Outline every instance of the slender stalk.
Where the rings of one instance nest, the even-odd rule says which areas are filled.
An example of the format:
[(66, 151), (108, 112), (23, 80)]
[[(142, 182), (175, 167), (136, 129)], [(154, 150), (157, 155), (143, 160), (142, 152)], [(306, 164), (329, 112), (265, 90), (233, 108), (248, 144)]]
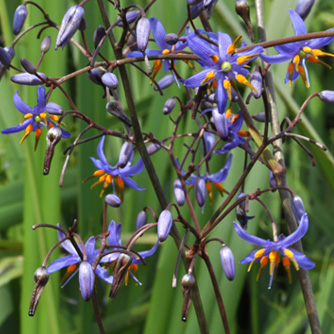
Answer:
[[(320, 323), (317, 311), (313, 292), (309, 276), (307, 271), (301, 268), (298, 272), (307, 312), (312, 333), (317, 334), (322, 332)], [(271, 114), (271, 120), (273, 136), (278, 135), (280, 132), (279, 120), (274, 91), (274, 85), (270, 71), (268, 71), (265, 80), (265, 87), (267, 94), (269, 107)], [(284, 215), (286, 219), (289, 231), (291, 233), (296, 230), (297, 226), (294, 214), (291, 207), (291, 197), (290, 193), (282, 189), (279, 189), (279, 193), (281, 198)], [(266, 41), (263, 2), (262, 0), (255, 0), (255, 4), (258, 29), (258, 34), (260, 42)], [(283, 166), (285, 166), (285, 164), (281, 138), (273, 143), (275, 159)], [(283, 172), (280, 176), (276, 178), (277, 186), (288, 187), (288, 182), (286, 172)], [(295, 245), (295, 247), (298, 251), (303, 253), (302, 243), (299, 240)]]

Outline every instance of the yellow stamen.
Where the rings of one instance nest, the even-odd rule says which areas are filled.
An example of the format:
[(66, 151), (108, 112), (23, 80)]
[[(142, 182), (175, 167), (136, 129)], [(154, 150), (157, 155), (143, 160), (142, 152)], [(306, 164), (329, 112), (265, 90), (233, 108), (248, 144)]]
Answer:
[(289, 81), (289, 86), (292, 87), (292, 82), (291, 78), (292, 80), (292, 76), (294, 68), (294, 67), (293, 63), (290, 63), (288, 67), (288, 71), (289, 75), (288, 77)]
[(219, 61), (219, 56), (217, 55), (210, 55), (211, 60), (215, 63)]
[(223, 85), (226, 90), (227, 91), (229, 100), (232, 100), (232, 95), (231, 82), (229, 80), (225, 79), (223, 83)]
[(289, 283), (291, 284), (292, 279), (291, 277), (290, 262), (288, 258), (287, 257), (283, 257), (283, 265), (288, 275)]
[(58, 122), (59, 120), (59, 116), (55, 115), (50, 115), (50, 117), (53, 121)]
[(224, 186), (220, 183), (218, 183), (214, 182), (214, 184), (218, 191), (219, 191), (222, 197), (224, 193), (228, 194), (230, 193), (226, 190), (225, 190)]
[(168, 49), (164, 49), (162, 52), (162, 54), (166, 55), (170, 53), (170, 50)]
[(270, 277), (273, 274), (274, 264), (276, 264), (277, 254), (277, 252), (275, 251), (271, 251), (269, 255), (270, 266), (269, 271)]
[(260, 54), (258, 53), (256, 54), (254, 54), (246, 56), (242, 56), (237, 58), (237, 61), (239, 65), (243, 64), (248, 61), (254, 57), (258, 56)]
[(155, 78), (157, 74), (161, 68), (162, 64), (162, 63), (159, 59), (155, 61), (153, 65), (151, 78), (150, 85), (152, 85)]
[(206, 183), (206, 187), (208, 191), (208, 196), (211, 204), (213, 201), (213, 196), (212, 189), (212, 185), (210, 181), (207, 181)]
[(251, 89), (255, 92), (257, 93), (257, 91), (253, 86), (246, 78), (246, 77), (240, 74), (237, 74), (236, 77), (235, 77), (238, 82), (245, 85)]
[(239, 114), (234, 114), (232, 118), (231, 123), (235, 123), (234, 122), (239, 116)]
[(24, 119), (29, 119), (34, 115), (32, 113), (28, 113), (24, 115)]
[(75, 271), (77, 266), (75, 265), (77, 264), (73, 264), (69, 266), (68, 267), (66, 271), (66, 272), (62, 278), (60, 282), (60, 285), (63, 285), (69, 276)]
[(260, 261), (260, 266), (256, 279), (258, 281), (263, 271), (263, 269), (264, 269), (268, 262), (268, 258), (267, 256), (263, 256)]
[(262, 249), (258, 250), (254, 255), (254, 258), (250, 264), (248, 268), (248, 272), (250, 271), (254, 262), (258, 259), (262, 257), (265, 250), (266, 249)]
[(288, 249), (285, 249), (284, 252), (285, 256), (293, 263), (295, 268), (298, 272), (299, 269), (299, 266), (297, 262), (294, 257), (294, 255), (292, 251)]
[(232, 112), (231, 108), (230, 108), (226, 110), (225, 114), (227, 118), (228, 119), (229, 119), (232, 113)]
[(229, 54), (233, 54), (235, 50), (237, 44), (242, 37), (240, 34), (231, 45), (229, 45), (227, 52)]
[(38, 143), (42, 133), (42, 130), (39, 128), (38, 127), (35, 131), (35, 142), (34, 151), (36, 151)]
[(317, 58), (318, 57), (313, 56), (309, 56), (307, 59), (307, 61), (314, 63), (320, 64), (328, 68), (329, 69), (333, 68), (332, 67), (326, 63)]
[(124, 182), (118, 175), (115, 179), (116, 186), (116, 190), (117, 196), (118, 194), (120, 198), (123, 203), (124, 195)]
[(306, 87), (309, 88), (309, 85), (307, 81), (306, 74), (303, 67), (299, 65), (297, 69), (297, 71), (300, 75), (304, 82)]
[(207, 73), (205, 78), (202, 80), (201, 85), (202, 85), (211, 80), (215, 77), (215, 75), (214, 71), (211, 71)]
[(32, 124), (29, 124), (26, 128), (25, 133), (21, 139), (19, 143), (22, 144), (22, 143), (32, 131), (33, 128)]
[(95, 171), (93, 175), (96, 176), (100, 176), (104, 174), (106, 172), (103, 170), (99, 170)]

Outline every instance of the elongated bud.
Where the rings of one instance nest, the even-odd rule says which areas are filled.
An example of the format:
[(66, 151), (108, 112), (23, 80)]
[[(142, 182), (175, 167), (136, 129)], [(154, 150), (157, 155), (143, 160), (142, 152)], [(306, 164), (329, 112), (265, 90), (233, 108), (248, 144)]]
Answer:
[(182, 321), (186, 321), (190, 306), (192, 298), (192, 293), (193, 285), (194, 287), (196, 281), (194, 276), (193, 275), (188, 273), (189, 274), (184, 275), (181, 282), (183, 297), (184, 297), (182, 309)]
[[(215, 135), (211, 133), (207, 132), (205, 132), (203, 136), (202, 148), (203, 152), (203, 156), (207, 155), (207, 153), (211, 150), (214, 145), (216, 141)], [(212, 153), (211, 153), (208, 159), (209, 160), (211, 159), (212, 155)]]
[(178, 42), (179, 38), (179, 36), (177, 34), (173, 33), (168, 33), (170, 34), (166, 34), (164, 38), (165, 42), (169, 45), (174, 45)]
[(177, 178), (174, 182), (173, 188), (174, 192), (174, 195), (176, 203), (180, 206), (183, 206), (185, 200), (185, 196), (181, 183), (181, 181)]
[(43, 291), (49, 279), (49, 274), (47, 270), (44, 266), (42, 266), (37, 269), (34, 274), (34, 280), (35, 284), (30, 303), (29, 312), (29, 316), (34, 316), (37, 307)]
[(163, 108), (163, 114), (167, 115), (171, 113), (173, 110), (176, 104), (176, 100), (175, 98), (172, 98), (168, 99), (165, 103), (165, 104)]
[(48, 102), (46, 105), (46, 110), (49, 114), (56, 115), (61, 115), (63, 114), (63, 110), (61, 106), (53, 102)]
[[(28, 73), (20, 73), (11, 77), (11, 81), (18, 84), (27, 85), (33, 86), (40, 85), (44, 84), (44, 81), (37, 77), (36, 75)], [(46, 80), (47, 80), (47, 76), (43, 73), (39, 72), (37, 72), (38, 75)]]
[(204, 206), (207, 194), (207, 190), (206, 186), (205, 181), (202, 177), (197, 177), (195, 181), (195, 192), (196, 200), (199, 206), (202, 207)]
[(235, 266), (234, 257), (232, 252), (230, 248), (225, 245), (223, 245), (220, 251), (220, 256), (223, 269), (226, 276), (228, 280), (232, 281), (234, 279), (235, 275)]
[(113, 194), (108, 194), (107, 196), (106, 194), (105, 200), (106, 204), (112, 207), (116, 207), (114, 208), (120, 207), (121, 203), (121, 201), (119, 197), (117, 195)]
[(260, 112), (252, 116), (252, 118), (259, 122), (265, 122), (265, 112)]
[(296, 13), (297, 13), (304, 21), (310, 12), (314, 4), (315, 0), (299, 0), (295, 8)]
[(126, 254), (122, 253), (118, 258), (115, 266), (113, 283), (109, 296), (111, 298), (115, 298), (124, 279), (129, 267), (132, 262), (132, 257)]
[(7, 48), (4, 48), (0, 47), (0, 61), (4, 66), (9, 67), (9, 66), (11, 62), (12, 58), (9, 53), (6, 49)]
[(60, 140), (62, 136), (62, 132), (60, 128), (56, 126), (54, 126), (48, 130), (46, 137), (47, 145), (45, 154), (44, 163), (43, 174), (46, 175), (49, 173), (52, 160), (54, 154), (54, 150), (56, 145)]
[(40, 46), (41, 52), (45, 53), (49, 51), (51, 43), (51, 38), (50, 36), (46, 36), (43, 40), (41, 44), (41, 48)]
[(136, 230), (138, 230), (147, 223), (148, 216), (146, 212), (147, 211), (142, 210), (142, 212), (141, 210), (137, 216), (136, 223)]
[(253, 96), (257, 99), (261, 97), (262, 93), (262, 75), (261, 75), (259, 66), (257, 66), (255, 70), (250, 76), (250, 84), (256, 89), (256, 93), (253, 89), (251, 92), (252, 96)]
[(106, 34), (104, 27), (101, 25), (99, 25), (97, 29), (94, 32), (93, 36), (93, 40), (95, 48), (97, 47), (101, 40)]
[(103, 74), (101, 78), (102, 83), (106, 86), (113, 90), (117, 88), (118, 86), (118, 81), (117, 77), (114, 73), (108, 72), (104, 74)]
[(138, 22), (137, 25), (136, 30), (137, 42), (137, 46), (138, 50), (144, 52), (146, 49), (148, 44), (150, 32), (150, 22), (148, 18), (146, 17), (141, 17)]
[(132, 122), (131, 121), (124, 111), (119, 101), (114, 100), (110, 100), (106, 105), (106, 110), (111, 114), (130, 127), (132, 126)]
[(191, 6), (198, 4), (203, 0), (187, 0), (187, 4)]
[(31, 74), (36, 74), (37, 72), (35, 65), (33, 65), (30, 61), (25, 58), (21, 58), (20, 61), (23, 67), (26, 71), (27, 72)]
[(299, 223), (302, 217), (306, 212), (303, 201), (302, 200), (300, 196), (296, 195), (293, 195), (291, 199), (291, 203), (293, 211), (298, 222)]
[(77, 5), (72, 7), (68, 10), (63, 18), (58, 35), (57, 34), (56, 46), (56, 50), (59, 46), (63, 49), (64, 47), (72, 37), (78, 29), (83, 18), (85, 13), (83, 8), (81, 6)]
[(237, 0), (235, 4), (235, 9), (237, 13), (243, 20), (245, 24), (247, 31), (252, 42), (254, 42), (254, 33), (252, 25), (250, 19), (250, 13), (248, 1), (244, 0)]
[(26, 20), (28, 13), (27, 7), (23, 4), (19, 6), (18, 6), (14, 14), (13, 25), (13, 31), (14, 35), (15, 35), (19, 34)]
[(129, 142), (125, 142), (122, 146), (120, 152), (119, 158), (118, 165), (120, 168), (124, 168), (133, 157), (134, 152), (133, 151), (133, 145)]
[[(132, 11), (128, 11), (125, 16), (127, 23), (131, 23), (135, 21), (139, 15), (140, 13), (140, 11), (136, 10)], [(120, 21), (117, 25), (117, 26), (122, 27), (124, 26), (123, 21)], [(117, 18), (120, 19), (120, 17)]]
[(102, 81), (101, 79), (102, 75), (101, 71), (97, 68), (94, 68), (87, 72), (89, 79), (93, 82), (98, 85), (103, 85)]
[(322, 101), (328, 103), (334, 103), (334, 91), (328, 90), (324, 90), (319, 93), (319, 97), (321, 100)]
[(82, 261), (79, 267), (79, 283), (80, 289), (82, 296), (85, 301), (89, 301), (91, 298), (94, 287), (95, 277), (94, 271), (93, 270), (91, 264), (86, 261)]
[[(247, 199), (239, 204), (238, 204), (236, 208), (236, 213), (237, 219), (243, 229), (245, 230), (247, 229), (248, 221), (254, 218), (254, 216), (249, 216), (245, 213), (247, 212), (246, 207), (248, 204)], [(245, 193), (241, 192), (237, 195), (237, 200), (245, 196)]]
[(151, 155), (152, 155), (161, 149), (161, 146), (159, 144), (155, 143), (151, 143), (147, 148), (148, 154)]
[(167, 209), (166, 209), (162, 211), (159, 217), (158, 222), (157, 230), (158, 236), (159, 241), (162, 242), (166, 240), (171, 229), (173, 222), (173, 218), (171, 212)]
[[(158, 85), (162, 90), (172, 85), (175, 81), (174, 76), (171, 74), (169, 74), (165, 76), (157, 82)], [(158, 87), (154, 86), (154, 90), (157, 91), (158, 91)]]

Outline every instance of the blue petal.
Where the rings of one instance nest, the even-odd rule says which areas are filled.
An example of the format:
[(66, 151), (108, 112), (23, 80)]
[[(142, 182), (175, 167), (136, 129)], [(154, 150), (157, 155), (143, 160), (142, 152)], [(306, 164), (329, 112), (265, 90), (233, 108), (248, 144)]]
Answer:
[[(154, 254), (157, 249), (157, 248), (159, 244), (159, 240), (158, 239), (156, 243), (150, 250), (139, 252), (138, 253), (141, 257), (145, 259), (145, 258)], [(133, 263), (138, 264), (142, 262), (138, 260), (138, 261), (134, 259), (132, 262)]]
[(106, 136), (103, 136), (100, 141), (97, 148), (97, 154), (100, 160), (105, 167), (110, 165), (108, 163), (108, 162), (104, 154), (103, 148), (105, 137)]
[(225, 110), (227, 105), (228, 99), (228, 95), (224, 87), (223, 86), (223, 78), (219, 79), (221, 80), (217, 80), (216, 99), (217, 99), (218, 109), (219, 113), (223, 113)]
[(300, 224), (297, 229), (293, 233), (288, 236), (283, 240), (282, 239), (281, 246), (283, 248), (285, 248), (295, 243), (301, 239), (306, 233), (308, 229), (308, 223), (309, 225), (308, 216), (306, 212), (302, 217), (300, 221)]
[[(334, 40), (334, 37), (322, 37), (324, 38), (319, 38), (307, 41), (306, 44), (308, 46), (313, 49), (316, 49), (329, 44), (330, 43)], [(325, 31), (333, 31), (334, 29), (334, 28), (331, 28), (327, 30)]]
[(120, 175), (125, 176), (132, 176), (137, 174), (141, 172), (145, 166), (143, 161), (141, 157), (136, 164), (130, 167), (126, 168), (120, 169)]
[(153, 36), (155, 41), (161, 50), (170, 49), (170, 46), (166, 43), (164, 37), (165, 39), (166, 32), (163, 26), (159, 20), (154, 17), (150, 17), (150, 22), (152, 33)]
[(313, 269), (315, 267), (315, 263), (311, 260), (305, 255), (293, 249), (288, 249), (293, 252), (295, 258), (298, 264), (301, 268), (309, 270), (309, 269)]
[(16, 126), (10, 128), (4, 129), (0, 132), (3, 134), (9, 134), (19, 132), (23, 130), (25, 130), (28, 125), (33, 123), (33, 118), (29, 118), (31, 119), (26, 120), (22, 123)]
[(280, 54), (270, 56), (262, 54), (261, 53), (260, 57), (262, 60), (269, 64), (275, 64), (287, 61), (287, 60), (291, 60), (291, 56), (290, 55)]
[(143, 191), (147, 189), (143, 188), (139, 187), (137, 183), (135, 181), (128, 177), (121, 177), (125, 184), (132, 188), (136, 190)]
[[(202, 71), (189, 78), (182, 81), (183, 83), (186, 87), (195, 88), (199, 87), (202, 85), (202, 81), (205, 79), (207, 74), (213, 70), (211, 69), (206, 69)], [(214, 78), (205, 83), (205, 84), (214, 80)]]
[(45, 94), (45, 90), (44, 86), (38, 86), (37, 91), (37, 106), (35, 108), (39, 110), (39, 113), (44, 111), (45, 109), (46, 103)]
[(85, 248), (87, 256), (87, 260), (90, 264), (91, 263), (95, 260), (96, 255), (95, 244), (95, 236), (94, 238), (93, 236), (89, 238), (85, 244)]
[(77, 255), (69, 255), (64, 257), (63, 257), (52, 262), (47, 268), (48, 272), (51, 273), (52, 273), (61, 269), (69, 266), (76, 263), (81, 262), (81, 258)]
[(227, 54), (228, 47), (232, 44), (232, 41), (229, 35), (225, 33), (218, 32), (218, 37), (219, 53), (219, 57), (220, 57), (222, 61), (224, 61)]
[(307, 32), (306, 27), (303, 20), (295, 11), (290, 9), (289, 11), (289, 15), (292, 22), (295, 33), (295, 35), (297, 35), (306, 34)]
[(237, 234), (243, 239), (247, 241), (260, 247), (267, 248), (269, 248), (272, 243), (268, 240), (265, 240), (261, 238), (251, 235), (246, 232), (235, 222), (234, 223), (234, 228)]
[(208, 177), (209, 181), (219, 183), (224, 182), (227, 177), (229, 169), (230, 169), (232, 161), (233, 156), (231, 153), (228, 158), (226, 162), (224, 167), (218, 172), (217, 173), (208, 175)]
[(107, 270), (106, 270), (102, 267), (99, 265), (98, 265), (95, 271), (96, 275), (98, 276), (106, 282), (110, 284), (114, 283), (113, 282), (113, 276), (110, 275)]
[(15, 106), (21, 113), (25, 114), (29, 113), (33, 113), (33, 108), (32, 108), (25, 103), (23, 102), (18, 93), (18, 91), (16, 91), (14, 95), (13, 100)]

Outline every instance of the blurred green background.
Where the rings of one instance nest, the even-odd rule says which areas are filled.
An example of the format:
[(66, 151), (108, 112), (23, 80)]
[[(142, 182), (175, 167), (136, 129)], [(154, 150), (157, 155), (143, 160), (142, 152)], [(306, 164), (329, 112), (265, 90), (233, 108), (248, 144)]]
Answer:
[[(38, 223), (61, 224), (65, 227), (70, 226), (75, 218), (79, 221), (78, 228), (84, 239), (101, 232), (103, 200), (99, 198), (99, 187), (90, 190), (90, 183), (81, 182), (96, 170), (88, 157), (96, 155), (97, 140), (76, 149), (70, 161), (62, 189), (58, 187), (60, 173), (64, 160), (63, 151), (72, 141), (63, 139), (56, 151), (50, 174), (46, 177), (42, 175), (45, 146), (44, 133), (37, 151), (33, 152), (34, 139), (32, 135), (20, 146), (21, 134), (0, 135), (0, 333), (98, 333), (92, 304), (82, 302), (76, 276), (62, 290), (59, 286), (62, 273), (52, 274), (33, 318), (28, 316), (29, 303), (34, 285), (33, 274), (57, 239), (55, 230), (40, 229), (32, 231), (31, 226)], [(309, 272), (316, 299), (319, 315), (324, 333), (334, 333), (334, 268), (333, 261), (334, 231), (333, 227), (334, 203), (334, 107), (314, 98), (306, 109), (297, 131), (324, 144), (329, 149), (325, 153), (310, 144), (305, 144), (316, 157), (317, 167), (312, 167), (310, 159), (292, 139), (284, 143), (290, 188), (303, 198), (310, 220), (310, 228), (303, 241), (306, 254), (316, 263), (316, 268)], [(148, 266), (141, 266), (138, 274), (143, 286), (136, 286), (132, 280), (127, 287), (123, 286), (115, 300), (108, 300), (109, 289), (98, 282), (98, 295), (106, 333), (167, 333), (199, 333), (196, 316), (192, 306), (186, 323), (181, 321), (182, 295), (181, 288), (172, 289), (171, 284), (177, 250), (172, 240), (168, 239), (154, 256), (148, 259)], [(207, 248), (221, 287), (232, 333), (310, 333), (297, 275), (292, 267), (293, 282), (289, 285), (284, 269), (280, 270), (271, 290), (267, 289), (269, 279), (267, 269), (256, 283), (257, 265), (247, 274), (247, 265), (236, 265), (236, 279), (232, 282), (227, 281), (222, 271), (219, 255), (220, 245), (212, 243)], [(185, 93), (175, 86), (166, 89), (163, 97), (154, 91), (147, 78), (131, 67), (129, 73), (141, 125), (146, 133), (153, 132), (158, 139), (168, 136), (173, 125), (161, 112), (165, 101), (172, 96)], [(25, 36), (15, 48), (16, 55), (12, 63), (20, 68), (19, 58), (24, 57), (36, 64), (40, 56), (40, 42), (48, 34), (52, 39), (52, 46), (39, 70), (50, 76), (62, 76), (87, 64), (87, 60), (74, 48), (70, 47), (55, 51), (53, 47), (57, 32), (54, 28), (43, 31), (39, 41), (35, 30)], [(308, 65), (311, 87), (308, 91), (300, 79), (291, 88), (284, 84), (287, 63), (274, 67), (276, 94), (280, 118), (293, 117), (309, 94), (325, 89), (334, 90), (334, 72), (315, 64)], [(106, 113), (102, 90), (91, 83), (85, 73), (64, 86), (80, 110), (107, 127), (121, 131), (123, 127)], [(142, 192), (125, 190), (125, 201), (120, 209), (109, 209), (108, 217), (123, 224), (124, 241), (135, 228), (136, 215), (146, 204), (159, 213), (160, 209), (146, 173), (135, 177), (139, 185), (149, 190)], [(36, 87), (23, 87), (12, 83), (9, 78), (15, 73), (12, 69), (0, 82), (0, 129), (16, 125), (22, 120), (11, 99), (17, 89), (24, 102), (32, 106), (36, 105)], [(287, 0), (265, 1), (267, 38), (272, 39), (294, 34), (287, 12), (297, 1)], [(222, 326), (212, 287), (205, 265), (198, 259), (195, 266), (210, 333), (223, 333)], [(234, 12), (234, 1), (219, 0), (210, 22), (215, 31), (227, 32), (234, 38), (241, 33), (248, 42), (241, 19)], [(177, 32), (186, 18), (186, 1), (160, 1), (148, 11), (148, 17), (155, 16), (163, 23), (167, 32)], [(305, 22), (309, 31), (325, 30), (334, 26), (334, 5), (332, 0), (317, 1)], [(237, 263), (252, 250), (252, 246), (237, 238), (232, 228), (234, 211), (220, 225), (212, 236), (221, 238), (232, 249)], [(11, 29), (14, 10), (22, 2), (15, 0), (0, 0), (0, 46), (8, 46), (14, 39)], [(158, 173), (168, 199), (172, 202), (172, 185), (175, 177), (166, 154), (159, 152), (152, 159), (158, 166)], [(257, 215), (249, 224), (249, 232), (267, 238), (272, 233), (267, 216), (257, 204), (250, 203), (250, 215)], [(76, 2), (66, 0), (38, 0), (40, 4), (55, 22), (59, 24), (66, 10)], [(86, 36), (89, 47), (93, 47), (92, 38), (94, 30), (102, 22), (95, 0), (84, 6), (87, 25)], [(259, 165), (249, 176), (245, 191), (251, 192), (268, 186), (267, 172)], [(287, 233), (277, 193), (269, 193), (265, 199), (282, 231)], [(231, 170), (224, 187), (229, 190), (241, 174), (244, 154), (235, 152)], [(205, 223), (223, 199), (216, 196), (214, 204), (207, 203), (204, 214), (197, 210), (200, 223)], [(117, 139), (110, 139), (107, 155), (111, 162), (116, 162), (121, 142)], [(40, 21), (43, 17), (36, 8), (28, 5), (29, 14), (25, 27)], [(66, 129), (77, 135), (84, 125), (67, 117)], [(141, 238), (138, 249), (151, 247), (156, 239), (155, 235), (149, 234)], [(67, 109), (71, 106), (57, 90), (50, 99)], [(251, 113), (262, 111), (261, 101), (252, 101), (250, 108)], [(193, 128), (190, 117), (182, 125), (185, 132)], [(106, 45), (102, 48), (103, 53), (113, 59), (112, 49)], [(250, 0), (252, 21), (255, 25), (254, 1)], [(117, 17), (110, 4), (110, 21)], [(188, 77), (192, 73), (185, 67), (182, 73)], [(334, 53), (333, 42), (325, 51)], [(216, 159), (216, 170), (220, 169), (222, 162)], [(184, 275), (184, 269), (180, 266), (179, 279)], [(131, 1), (121, 1), (122, 6), (130, 5)], [(144, 7), (147, 1), (137, 1)], [(182, 213), (189, 219), (184, 207)], [(79, 34), (75, 37), (81, 41)]]

